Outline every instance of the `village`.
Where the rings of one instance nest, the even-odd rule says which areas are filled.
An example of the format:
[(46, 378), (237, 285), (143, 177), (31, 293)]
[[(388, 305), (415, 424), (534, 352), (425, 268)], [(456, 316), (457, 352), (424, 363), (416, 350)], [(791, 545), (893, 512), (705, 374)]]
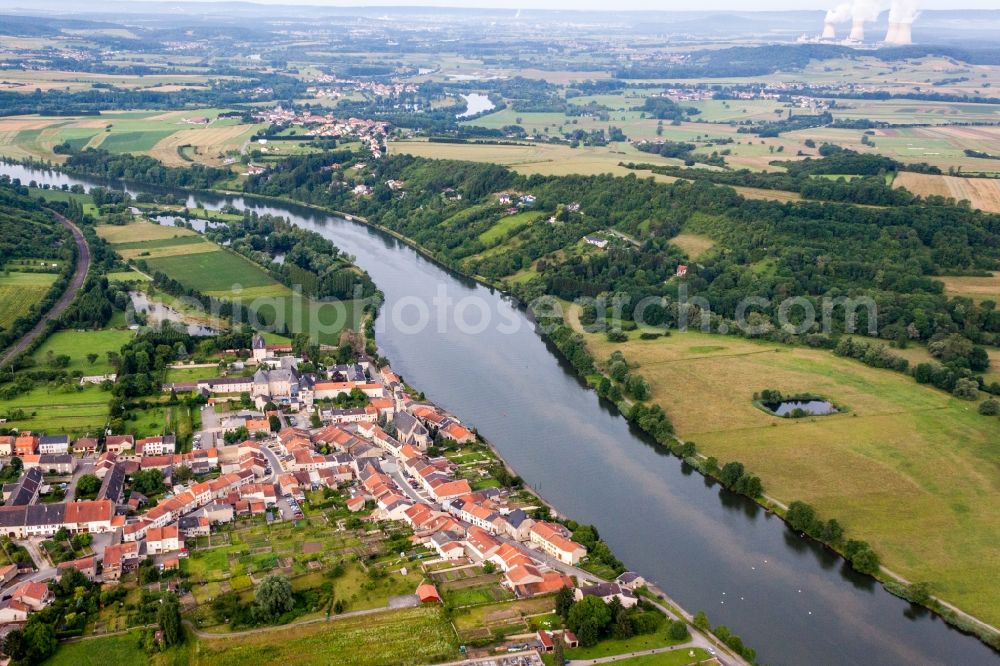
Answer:
[[(383, 155), (385, 141), (389, 128), (389, 123), (372, 119), (350, 118), (338, 118), (332, 113), (320, 114), (309, 111), (296, 111), (279, 106), (263, 110), (255, 114), (255, 120), (281, 127), (307, 127), (311, 136), (318, 138), (349, 138), (361, 141), (371, 152), (374, 159)], [(266, 138), (258, 142), (266, 144)]]
[[(163, 385), (166, 392), (199, 394), (206, 399), (203, 431), (196, 434), (192, 451), (181, 452), (172, 434), (137, 439), (129, 435), (108, 435), (101, 440), (29, 433), (0, 437), (3, 470), (21, 469), (18, 480), (3, 486), (4, 505), (0, 509), (0, 536), (9, 541), (7, 552), (23, 552), (1, 569), (0, 634), (16, 629), (53, 600), (47, 584), (71, 567), (104, 587), (147, 576), (140, 569), (161, 575), (204, 576), (205, 587), (188, 590), (184, 606), (201, 626), (214, 624), (208, 609), (215, 597), (238, 589), (236, 572), (207, 568), (207, 561), (217, 561), (227, 570), (235, 562), (215, 559), (213, 549), (260, 537), (261, 531), (288, 525), (287, 538), (317, 539), (300, 543), (304, 561), (271, 559), (278, 570), (310, 576), (326, 563), (348, 552), (375, 558), (365, 569), (397, 567), (399, 575), (388, 580), (384, 598), (363, 599), (363, 591), (350, 597), (348, 609), (384, 602), (395, 608), (445, 604), (455, 607), (486, 604), (525, 604), (545, 621), (513, 620), (524, 631), (508, 635), (486, 621), (470, 627), (462, 617), (455, 624), (471, 658), (497, 651), (531, 655), (553, 652), (556, 639), (572, 650), (580, 642), (570, 630), (559, 631), (551, 613), (556, 593), (567, 588), (577, 601), (591, 595), (625, 610), (638, 604), (646, 582), (636, 573), (611, 571), (600, 561), (590, 562), (587, 547), (574, 540), (571, 530), (512, 476), (472, 429), (444, 410), (416, 396), (392, 370), (361, 354), (351, 362), (304, 374), (289, 344), (269, 344), (257, 334), (245, 364), (257, 366), (252, 376), (205, 377), (196, 381)], [(340, 512), (319, 514), (329, 526), (317, 530), (314, 509), (333, 506)], [(149, 474), (162, 479), (163, 492), (146, 495)], [(95, 493), (85, 494), (81, 480), (90, 475), (100, 483)], [(119, 627), (112, 619), (103, 630)]]

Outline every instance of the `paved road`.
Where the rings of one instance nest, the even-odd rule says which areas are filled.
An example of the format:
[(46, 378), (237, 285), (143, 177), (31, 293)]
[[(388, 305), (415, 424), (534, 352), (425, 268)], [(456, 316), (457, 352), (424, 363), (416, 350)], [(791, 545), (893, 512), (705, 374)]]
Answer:
[(60, 316), (73, 300), (85, 281), (91, 262), (90, 249), (80, 229), (68, 219), (57, 213), (50, 211), (57, 220), (72, 233), (77, 247), (77, 260), (75, 272), (63, 294), (49, 311), (43, 316), (39, 322), (4, 354), (0, 359), (0, 367), (4, 366), (28, 348), (30, 344), (42, 334), (47, 323), (51, 320)]

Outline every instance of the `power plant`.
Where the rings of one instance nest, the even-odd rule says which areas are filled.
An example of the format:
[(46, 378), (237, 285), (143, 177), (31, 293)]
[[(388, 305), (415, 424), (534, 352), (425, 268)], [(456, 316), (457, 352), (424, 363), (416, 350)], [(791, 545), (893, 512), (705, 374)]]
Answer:
[(851, 18), (851, 7), (850, 3), (843, 3), (827, 12), (824, 23), (824, 28), (821, 39), (826, 40), (836, 40), (836, 25), (845, 22)]
[(851, 7), (852, 27), (848, 40), (854, 42), (864, 42), (865, 38), (865, 23), (873, 22), (877, 20), (881, 10), (880, 3), (876, 0), (854, 0)]
[[(850, 21), (851, 28), (845, 42), (858, 44), (865, 42), (866, 32), (866, 24), (876, 22), (881, 14), (883, 6), (880, 0), (854, 0), (850, 3), (842, 3), (831, 9), (825, 15), (821, 41), (837, 41), (837, 26)], [(893, 0), (890, 7), (888, 29), (882, 43), (886, 45), (906, 45), (912, 43), (911, 26), (919, 16), (915, 0)], [(810, 39), (803, 37), (804, 42)]]
[(920, 16), (913, 0), (895, 0), (892, 4), (889, 14), (889, 27), (883, 42), (888, 45), (905, 45), (912, 44), (912, 37), (911, 30), (913, 22)]

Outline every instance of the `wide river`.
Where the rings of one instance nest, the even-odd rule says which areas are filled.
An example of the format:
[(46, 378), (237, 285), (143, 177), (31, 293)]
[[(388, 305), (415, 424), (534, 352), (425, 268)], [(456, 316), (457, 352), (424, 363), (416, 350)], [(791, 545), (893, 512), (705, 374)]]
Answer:
[[(530, 317), (499, 293), (447, 271), (395, 239), (367, 226), (301, 207), (212, 194), (189, 195), (187, 206), (218, 208), (227, 203), (290, 218), (294, 223), (321, 233), (354, 257), (385, 293), (386, 301), (376, 326), (380, 348), (398, 373), (436, 402), (476, 427), (532, 487), (566, 516), (594, 525), (624, 563), (653, 581), (690, 612), (705, 610), (714, 624), (726, 624), (758, 652), (759, 663), (828, 665), (998, 664), (998, 655), (975, 639), (949, 628), (942, 620), (891, 595), (825, 549), (792, 533), (781, 521), (740, 496), (733, 495), (654, 448), (617, 413), (583, 385), (537, 332)], [(0, 163), (0, 174), (55, 185), (97, 182)], [(490, 318), (489, 326), (480, 325), (484, 311)], [(456, 311), (468, 325), (456, 325)]]

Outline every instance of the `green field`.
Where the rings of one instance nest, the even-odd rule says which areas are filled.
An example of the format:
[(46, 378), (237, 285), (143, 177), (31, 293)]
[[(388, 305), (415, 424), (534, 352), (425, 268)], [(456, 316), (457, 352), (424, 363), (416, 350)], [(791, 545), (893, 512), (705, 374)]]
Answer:
[(142, 646), (139, 631), (126, 634), (111, 636), (90, 640), (61, 644), (54, 656), (44, 663), (50, 666), (114, 666), (130, 664), (149, 664), (149, 658)]
[[(102, 330), (98, 331), (58, 331), (49, 336), (32, 355), (40, 366), (44, 366), (50, 351), (54, 355), (69, 355), (72, 361), (66, 369), (70, 371), (79, 370), (85, 375), (101, 375), (114, 371), (107, 358), (107, 352), (112, 351), (117, 352), (132, 338), (133, 332), (126, 330)], [(92, 365), (86, 357), (90, 353), (96, 353), (98, 357)]]
[(100, 142), (100, 147), (111, 152), (142, 152), (151, 150), (160, 140), (174, 133), (173, 129), (166, 130), (149, 130), (122, 132), (109, 134), (104, 140)]
[(97, 209), (93, 202), (92, 197), (88, 194), (73, 193), (59, 189), (48, 189), (39, 188), (31, 190), (33, 195), (42, 197), (45, 201), (66, 201), (75, 200), (81, 203), (83, 207), (84, 213), (96, 217), (97, 215)]
[(107, 276), (109, 281), (131, 282), (147, 282), (151, 281), (149, 277), (135, 270), (127, 270), (129, 271), (114, 272), (108, 273)]
[(478, 239), (484, 243), (490, 245), (500, 240), (507, 234), (512, 231), (536, 222), (542, 215), (537, 212), (523, 212), (501, 218), (497, 223), (479, 235)]
[[(654, 654), (617, 660), (613, 662), (617, 666), (687, 666), (691, 664), (699, 664), (711, 657), (703, 648), (680, 648), (676, 650)], [(552, 664), (550, 655), (546, 655), (544, 659), (546, 664)], [(568, 657), (570, 652), (566, 652)]]
[(0, 285), (7, 285), (19, 287), (40, 287), (44, 289), (50, 288), (59, 276), (55, 273), (29, 272), (12, 271), (5, 274), (0, 275)]
[[(1000, 537), (1000, 515), (992, 509), (1000, 502), (1000, 489), (996, 482), (1000, 457), (997, 424), (976, 412), (976, 404), (918, 384), (904, 374), (871, 368), (825, 351), (689, 332), (674, 332), (670, 337), (641, 342), (634, 332), (628, 343), (614, 344), (597, 334), (586, 336), (596, 359), (602, 361), (619, 348), (651, 384), (652, 400), (666, 409), (682, 438), (695, 442), (700, 452), (721, 462), (739, 461), (762, 478), (767, 494), (784, 504), (797, 499), (811, 503), (822, 516), (838, 518), (852, 537), (868, 540), (889, 568), (912, 580), (930, 582), (935, 593), (993, 624), (1000, 620), (1000, 590), (991, 582), (1000, 564), (1000, 552), (994, 547)], [(849, 408), (849, 413), (806, 419), (778, 419), (752, 406), (753, 393), (766, 388), (822, 395)]]
[(17, 279), (9, 279), (15, 277), (29, 274), (13, 273), (6, 277), (0, 277), (0, 327), (8, 328), (19, 318), (28, 314), (31, 308), (43, 298), (50, 288), (46, 286), (16, 284)]
[(149, 258), (147, 262), (152, 270), (162, 272), (176, 279), (185, 286), (209, 295), (229, 297), (236, 293), (247, 296), (274, 296), (287, 295), (289, 290), (269, 276), (264, 270), (243, 257), (228, 251), (220, 249), (215, 251)]
[(96, 436), (104, 426), (108, 413), (108, 403), (111, 397), (110, 393), (102, 391), (96, 386), (88, 386), (79, 391), (76, 383), (63, 386), (43, 386), (9, 400), (5, 400), (0, 407), (0, 414), (7, 416), (13, 410), (24, 410), (26, 418), (10, 422), (9, 426), (25, 430), (36, 430), (51, 433), (65, 433), (75, 435), (91, 434)]
[(342, 619), (302, 626), (283, 627), (275, 631), (240, 636), (238, 640), (224, 639), (201, 640), (191, 662), (195, 665), (223, 666), (249, 664), (281, 664), (288, 666), (339, 664), (354, 666), (397, 666), (426, 664), (460, 658), (452, 629), (437, 608), (416, 608)]
[(0, 327), (8, 328), (19, 318), (28, 314), (31, 308), (45, 297), (59, 275), (52, 273), (19, 272), (11, 269), (17, 266), (7, 265), (4, 272), (0, 273)]
[(688, 641), (675, 641), (667, 637), (665, 627), (661, 628), (653, 633), (634, 636), (627, 639), (617, 639), (609, 638), (601, 641), (596, 645), (589, 647), (582, 647), (566, 651), (566, 658), (576, 660), (596, 659), (613, 655), (618, 655), (677, 645)]

